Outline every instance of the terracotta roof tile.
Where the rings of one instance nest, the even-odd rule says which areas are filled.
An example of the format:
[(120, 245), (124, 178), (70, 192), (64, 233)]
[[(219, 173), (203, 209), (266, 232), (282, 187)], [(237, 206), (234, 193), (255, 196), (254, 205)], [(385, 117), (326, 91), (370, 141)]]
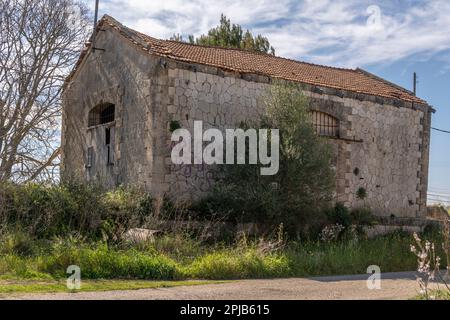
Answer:
[(237, 49), (203, 46), (168, 40), (159, 40), (126, 27), (111, 17), (105, 15), (99, 23), (99, 28), (106, 24), (115, 29), (128, 39), (150, 53), (181, 61), (212, 66), (226, 70), (244, 73), (254, 73), (297, 82), (378, 96), (399, 99), (405, 101), (426, 104), (425, 100), (415, 97), (412, 92), (360, 69), (348, 69), (331, 67), (302, 62), (261, 53)]

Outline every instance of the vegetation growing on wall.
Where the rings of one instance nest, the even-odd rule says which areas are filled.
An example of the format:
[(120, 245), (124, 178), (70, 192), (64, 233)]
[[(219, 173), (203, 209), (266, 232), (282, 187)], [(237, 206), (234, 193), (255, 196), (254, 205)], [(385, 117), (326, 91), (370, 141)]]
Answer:
[[(312, 125), (309, 110), (309, 102), (297, 86), (285, 83), (279, 83), (272, 86), (266, 97), (267, 112), (261, 124), (256, 125), (265, 128), (278, 128), (280, 132), (280, 169), (277, 175), (271, 176), (260, 176), (260, 165), (245, 165), (223, 166), (218, 173), (219, 180), (213, 193), (201, 202), (200, 206), (207, 211), (219, 212), (233, 220), (248, 222), (262, 222), (272, 225), (282, 223), (292, 232), (302, 230), (307, 233), (311, 227), (320, 226), (322, 221), (326, 218), (323, 214), (325, 208), (330, 207), (335, 180), (335, 175), (332, 165), (332, 151), (330, 145), (322, 138), (317, 135)], [(255, 127), (254, 123), (248, 126)]]

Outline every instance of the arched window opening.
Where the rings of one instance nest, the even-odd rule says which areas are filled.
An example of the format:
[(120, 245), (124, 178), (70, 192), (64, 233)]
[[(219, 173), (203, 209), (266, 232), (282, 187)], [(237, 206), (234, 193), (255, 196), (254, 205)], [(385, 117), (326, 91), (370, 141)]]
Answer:
[(115, 105), (110, 103), (104, 103), (99, 105), (92, 109), (89, 113), (88, 125), (89, 127), (110, 123), (114, 121), (115, 121)]
[(315, 130), (317, 134), (321, 136), (334, 137), (339, 137), (339, 120), (330, 115), (323, 112), (317, 111), (312, 111), (312, 123)]

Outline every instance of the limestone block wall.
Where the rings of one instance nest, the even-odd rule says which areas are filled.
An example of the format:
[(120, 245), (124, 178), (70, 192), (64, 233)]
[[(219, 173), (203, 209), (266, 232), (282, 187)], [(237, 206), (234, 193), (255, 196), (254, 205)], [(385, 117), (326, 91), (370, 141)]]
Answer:
[[(347, 117), (351, 123), (348, 134), (364, 141), (363, 142), (349, 144), (347, 149), (350, 155), (351, 172), (346, 172), (349, 186), (345, 193), (349, 193), (348, 202), (353, 207), (364, 205), (371, 207), (379, 215), (394, 215), (403, 217), (419, 215), (420, 195), (420, 179), (422, 151), (421, 123), (424, 113), (420, 111), (406, 108), (400, 108), (390, 105), (380, 105), (372, 102), (352, 100), (344, 103), (352, 107), (352, 114)], [(369, 196), (364, 200), (358, 199), (355, 194), (359, 188), (364, 188)]]
[[(170, 102), (168, 108), (169, 121), (176, 121), (184, 128), (189, 129), (193, 137), (194, 121), (203, 121), (203, 129), (216, 128), (222, 130), (239, 128), (241, 123), (245, 121), (256, 121), (261, 118), (264, 111), (264, 103), (263, 98), (270, 84), (241, 79), (232, 74), (214, 74), (206, 67), (197, 66), (197, 70), (184, 69), (175, 64), (174, 68), (170, 68), (168, 73), (170, 86), (169, 90)], [(210, 190), (213, 185), (213, 177), (207, 165), (175, 165), (171, 163), (170, 151), (166, 154), (167, 172), (165, 179), (167, 185), (167, 192), (179, 198), (190, 199), (197, 198)], [(166, 144), (171, 145), (170, 135), (168, 134)]]
[[(194, 120), (203, 120), (204, 128), (235, 129), (244, 121), (258, 120), (265, 110), (264, 96), (273, 81), (269, 77), (253, 74), (239, 74), (201, 65), (185, 63), (151, 55), (127, 41), (108, 28), (98, 36), (97, 46), (106, 50), (88, 55), (64, 95), (62, 149), (62, 178), (77, 176), (90, 181), (101, 181), (107, 188), (121, 184), (141, 186), (154, 194), (168, 194), (177, 199), (188, 199), (197, 198), (211, 189), (214, 181), (208, 167), (202, 165), (173, 165), (170, 157), (172, 147), (170, 125), (175, 121), (192, 132)], [(370, 206), (378, 215), (404, 217), (424, 217), (426, 213), (426, 200), (431, 112), (428, 106), (419, 106), (383, 98), (308, 85), (301, 85), (306, 95), (310, 97), (310, 108), (327, 113), (339, 120), (339, 139), (329, 139), (336, 152), (336, 200), (345, 203), (348, 207)], [(108, 126), (114, 126), (114, 166), (106, 166), (104, 143), (105, 126), (88, 128), (88, 113), (94, 106), (106, 102), (116, 104), (116, 121)], [(88, 147), (96, 149), (94, 165), (91, 169), (85, 167)], [(364, 188), (369, 196), (364, 200), (357, 199), (356, 194), (359, 188)]]
[[(370, 206), (379, 215), (402, 217), (419, 217), (425, 214), (424, 198), (428, 168), (427, 121), (430, 112), (427, 108), (401, 105), (392, 100), (349, 93), (336, 92), (331, 89), (321, 89), (311, 86), (303, 86), (305, 94), (311, 98), (311, 109), (327, 113), (338, 119), (340, 124), (340, 139), (330, 139), (336, 151), (336, 200), (344, 203), (350, 207)], [(172, 64), (169, 69), (169, 95), (168, 118), (173, 121), (178, 121), (183, 128), (190, 129), (193, 135), (193, 120), (202, 120), (206, 126), (222, 129), (239, 127), (241, 121), (258, 119), (264, 111), (264, 95), (270, 84), (270, 79), (254, 75), (245, 77), (231, 73), (219, 72), (213, 68)], [(166, 191), (179, 197), (194, 198), (209, 190), (214, 182), (205, 165), (171, 165), (170, 153), (166, 154)], [(356, 194), (361, 187), (367, 191), (367, 198), (363, 200), (357, 198)], [(166, 143), (170, 145), (170, 134)]]
[[(113, 187), (120, 184), (139, 185), (151, 190), (153, 179), (157, 182), (161, 175), (154, 174), (154, 165), (162, 162), (154, 153), (156, 147), (155, 142), (161, 140), (162, 127), (166, 125), (167, 94), (167, 71), (158, 58), (143, 54), (111, 30), (107, 29), (99, 34), (96, 46), (105, 50), (89, 54), (64, 92), (62, 136), (62, 179), (80, 178), (89, 181), (99, 181), (106, 187)], [(88, 115), (90, 110), (101, 103), (111, 103), (115, 105), (115, 122), (88, 129)], [(107, 156), (105, 145), (105, 130), (108, 126), (114, 128), (114, 166), (108, 166), (106, 162)], [(86, 168), (88, 147), (94, 147), (94, 162), (92, 168)], [(165, 169), (160, 167), (159, 173)]]

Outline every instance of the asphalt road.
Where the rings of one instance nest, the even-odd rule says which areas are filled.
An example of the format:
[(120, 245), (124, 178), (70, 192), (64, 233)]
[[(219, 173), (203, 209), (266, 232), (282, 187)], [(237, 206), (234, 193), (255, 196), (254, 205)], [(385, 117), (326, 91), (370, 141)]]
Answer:
[[(251, 280), (235, 281), (222, 284), (214, 284), (166, 288), (123, 291), (68, 293), (42, 294), (30, 294), (19, 296), (9, 296), (8, 299), (58, 300), (165, 300), (169, 299), (186, 300), (314, 300), (318, 299), (347, 300), (359, 299), (363, 300), (372, 299), (409, 299), (417, 295), (419, 288), (414, 272), (401, 272), (381, 274), (381, 289), (369, 290), (367, 286), (368, 275), (335, 276), (311, 278), (300, 278), (265, 280)], [(433, 284), (434, 289), (438, 284)]]

